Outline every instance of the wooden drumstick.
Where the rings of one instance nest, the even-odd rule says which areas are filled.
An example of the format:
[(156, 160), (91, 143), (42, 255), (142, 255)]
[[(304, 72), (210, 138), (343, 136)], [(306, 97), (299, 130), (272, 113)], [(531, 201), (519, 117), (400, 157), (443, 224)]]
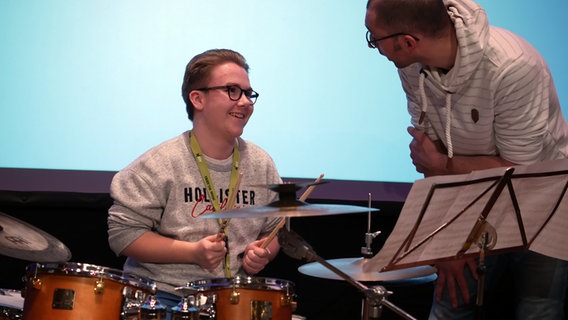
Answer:
[[(274, 238), (280, 229), (284, 226), (286, 222), (286, 218), (280, 218), (280, 222), (278, 224), (269, 235), (262, 244), (261, 248), (265, 249), (268, 245)], [(299, 199), (304, 202), (309, 196), (315, 188), (315, 184), (309, 186)], [(317, 183), (321, 181), (324, 175), (323, 172), (315, 181), (314, 183)]]
[(227, 203), (225, 207), (225, 210), (233, 209), (236, 199), (236, 194), (238, 193), (238, 189), (239, 189), (243, 174), (244, 173), (240, 172), (234, 187), (233, 191), (228, 199)]

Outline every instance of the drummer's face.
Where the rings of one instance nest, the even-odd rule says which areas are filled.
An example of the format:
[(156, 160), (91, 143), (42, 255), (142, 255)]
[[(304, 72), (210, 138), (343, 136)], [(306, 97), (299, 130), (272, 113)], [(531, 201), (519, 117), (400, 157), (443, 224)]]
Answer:
[(212, 70), (210, 80), (207, 86), (209, 88), (214, 87), (218, 89), (200, 91), (200, 96), (199, 103), (195, 104), (196, 112), (195, 118), (205, 123), (209, 131), (222, 138), (231, 141), (242, 134), (245, 127), (254, 110), (253, 103), (243, 92), (237, 100), (232, 99), (228, 90), (235, 89), (250, 90), (251, 88), (247, 71), (243, 68), (234, 63), (230, 62), (217, 66)]

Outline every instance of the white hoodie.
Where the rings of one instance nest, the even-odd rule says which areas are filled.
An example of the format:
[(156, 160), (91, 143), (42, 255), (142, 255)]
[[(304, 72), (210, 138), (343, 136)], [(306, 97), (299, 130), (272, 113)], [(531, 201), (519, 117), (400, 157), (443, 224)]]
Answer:
[[(445, 74), (434, 68), (417, 64), (398, 70), (406, 96), (412, 125), (423, 130), (434, 140), (441, 140), (448, 150), (448, 156), (459, 155), (497, 155), (514, 163), (527, 164), (547, 160), (568, 158), (568, 125), (562, 113), (551, 74), (542, 56), (525, 40), (506, 30), (489, 25), (485, 11), (477, 4), (468, 0), (444, 0), (456, 30), (458, 45), (457, 57), (453, 68)], [(423, 110), (426, 114), (425, 120), (419, 124), (420, 115)]]

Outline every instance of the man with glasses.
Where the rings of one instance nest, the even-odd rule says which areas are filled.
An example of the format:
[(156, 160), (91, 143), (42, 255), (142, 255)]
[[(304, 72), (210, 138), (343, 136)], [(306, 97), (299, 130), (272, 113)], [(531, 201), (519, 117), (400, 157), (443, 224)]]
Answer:
[(182, 94), (189, 120), (193, 122), (193, 128), (152, 148), (115, 175), (111, 185), (111, 193), (114, 203), (109, 210), (108, 224), (109, 242), (115, 254), (127, 257), (124, 267), (125, 272), (154, 280), (157, 285), (159, 301), (171, 308), (179, 303), (183, 294), (174, 288), (187, 286), (189, 281), (214, 278), (228, 278), (240, 275), (253, 275), (259, 272), (275, 257), (279, 250), (278, 240), (274, 239), (264, 248), (263, 241), (279, 222), (273, 218), (259, 218), (222, 220), (198, 218), (214, 211), (268, 204), (276, 200), (277, 194), (265, 186), (282, 182), (272, 158), (258, 146), (240, 137), (254, 110), (254, 106), (259, 94), (252, 89), (248, 75), (249, 66), (241, 54), (228, 49), (213, 49), (195, 56), (187, 65), (182, 87)]
[[(509, 31), (489, 25), (485, 11), (477, 4), (469, 0), (368, 0), (365, 20), (367, 45), (394, 63), (397, 68), (406, 97), (412, 126), (407, 129), (412, 138), (410, 145), (410, 157), (417, 171), (428, 176), (469, 173), (474, 170), (530, 164), (546, 160), (568, 158), (568, 125), (562, 113), (550, 71), (542, 56), (528, 42)], [(491, 288), (501, 271), (513, 278), (512, 289), (505, 294), (516, 303), (516, 309), (503, 311), (496, 296), (491, 296), (492, 289), (486, 290), (483, 310), (476, 310), (477, 282), (477, 261), (469, 259), (437, 264), (438, 276), (430, 319), (472, 319), (487, 311), (488, 319), (506, 318), (529, 319), (563, 319), (568, 268), (568, 262), (530, 252), (515, 252), (487, 258), (486, 288)], [(489, 311), (506, 313), (497, 315)]]

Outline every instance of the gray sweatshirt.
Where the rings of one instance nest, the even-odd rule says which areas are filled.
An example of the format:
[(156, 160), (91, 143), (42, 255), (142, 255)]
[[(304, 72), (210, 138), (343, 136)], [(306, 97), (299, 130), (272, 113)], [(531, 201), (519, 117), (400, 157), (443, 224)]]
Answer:
[[(118, 256), (121, 251), (144, 233), (152, 231), (164, 236), (186, 241), (195, 242), (206, 236), (217, 233), (219, 226), (217, 219), (204, 219), (199, 217), (214, 211), (198, 168), (190, 149), (188, 131), (150, 149), (114, 176), (111, 185), (111, 196), (114, 202), (109, 210), (108, 223), (109, 245)], [(238, 142), (241, 160), (239, 170), (243, 174), (234, 207), (262, 206), (277, 200), (277, 193), (263, 186), (282, 183), (274, 162), (264, 150), (252, 143), (239, 138)], [(151, 279), (156, 282), (158, 289), (176, 294), (175, 287), (186, 286), (189, 281), (204, 279), (224, 277), (223, 266), (219, 266), (215, 272), (211, 273), (194, 264), (162, 264), (141, 262), (128, 257), (124, 265), (124, 272)], [(248, 244), (269, 233), (278, 222), (275, 218), (232, 218), (226, 230), (229, 239), (231, 275), (241, 273), (241, 255)], [(227, 202), (232, 164), (232, 157), (225, 160), (217, 160), (206, 158), (209, 171), (220, 203)]]

